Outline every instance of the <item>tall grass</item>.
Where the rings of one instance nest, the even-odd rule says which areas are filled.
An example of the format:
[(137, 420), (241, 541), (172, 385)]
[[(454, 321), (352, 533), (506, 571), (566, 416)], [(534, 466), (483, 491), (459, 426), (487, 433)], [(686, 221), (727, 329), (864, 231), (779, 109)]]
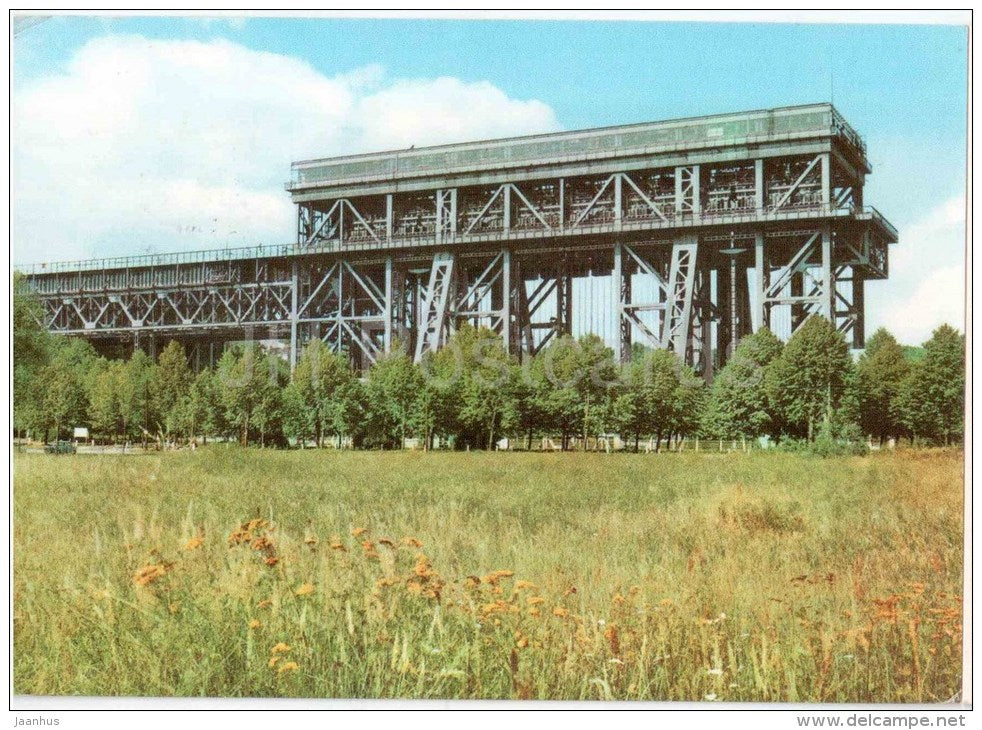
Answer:
[(16, 456), (14, 504), (14, 691), (33, 694), (825, 701), (942, 701), (956, 694), (961, 682), (962, 453), (916, 452), (821, 460), (789, 454), (668, 455), (280, 452), (217, 447), (186, 453), (123, 457)]

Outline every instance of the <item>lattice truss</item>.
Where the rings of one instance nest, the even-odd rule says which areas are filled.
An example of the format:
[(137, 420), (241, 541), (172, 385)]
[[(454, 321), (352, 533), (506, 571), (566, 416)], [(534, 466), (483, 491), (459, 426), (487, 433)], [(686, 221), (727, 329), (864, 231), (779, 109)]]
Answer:
[(690, 219), (828, 209), (848, 209), (862, 204), (861, 175), (829, 157), (828, 153), (813, 155), (646, 169), (603, 174), (506, 182), (502, 184), (340, 198), (301, 203), (298, 208), (298, 243), (303, 246), (370, 247), (384, 242), (426, 240), (439, 244), (454, 241), (481, 240), (509, 235), (517, 238), (643, 226), (668, 226)]

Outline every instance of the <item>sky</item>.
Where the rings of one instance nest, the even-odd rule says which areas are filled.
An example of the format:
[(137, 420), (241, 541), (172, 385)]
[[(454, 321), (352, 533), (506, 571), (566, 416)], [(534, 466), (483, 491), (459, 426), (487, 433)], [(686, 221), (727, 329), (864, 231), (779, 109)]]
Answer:
[(867, 333), (884, 325), (905, 344), (920, 344), (943, 321), (964, 329), (967, 28), (955, 25), (899, 25), (406, 19), (109, 17), (59, 16), (18, 31), (14, 39), (12, 110), (12, 219), (14, 264), (293, 241), (295, 213), (284, 186), (294, 160), (395, 148), (831, 101), (866, 141), (872, 168), (863, 196), (900, 230), (900, 243), (891, 248), (890, 279), (867, 285)]

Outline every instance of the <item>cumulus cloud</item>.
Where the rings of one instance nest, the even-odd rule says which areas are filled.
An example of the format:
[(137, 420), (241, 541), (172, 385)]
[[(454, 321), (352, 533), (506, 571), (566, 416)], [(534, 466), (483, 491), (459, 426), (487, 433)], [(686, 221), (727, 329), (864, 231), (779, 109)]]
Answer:
[(89, 42), (76, 53), (62, 74), (46, 76), (15, 88), (13, 98), (12, 151), (14, 258), (21, 262), (291, 241), (294, 229), (294, 209), (283, 187), (292, 160), (377, 150), (557, 130), (558, 125), (552, 109), (539, 101), (514, 99), (488, 82), (465, 82), (455, 78), (391, 79), (375, 65), (328, 77), (298, 58), (253, 50), (225, 40), (207, 42), (146, 39), (138, 36), (106, 36)]
[(944, 323), (964, 330), (965, 306), (965, 221), (966, 203), (964, 197), (958, 196), (943, 202), (909, 225), (899, 228), (899, 243), (890, 248), (890, 278), (884, 282), (873, 282), (867, 287), (868, 331), (872, 332), (877, 326), (885, 326), (904, 344), (920, 344), (927, 340), (934, 329)]

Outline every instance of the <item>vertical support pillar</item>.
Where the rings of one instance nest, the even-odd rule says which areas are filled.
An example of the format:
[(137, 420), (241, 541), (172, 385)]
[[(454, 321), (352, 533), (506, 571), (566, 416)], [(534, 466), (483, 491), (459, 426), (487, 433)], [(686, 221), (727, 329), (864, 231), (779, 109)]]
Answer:
[(434, 213), (434, 236), (437, 244), (441, 243), (443, 239), (444, 217), (444, 189), (436, 189), (434, 197), (435, 210)]
[(565, 178), (559, 178), (559, 203), (558, 201), (559, 226), (560, 232), (565, 229), (566, 216), (565, 209)]
[(392, 240), (394, 211), (393, 202), (393, 194), (389, 193), (385, 195), (385, 211), (386, 241), (390, 244)]
[(830, 226), (826, 224), (822, 228), (821, 234), (822, 240), (821, 244), (822, 250), (822, 285), (820, 313), (834, 325), (835, 321), (834, 311), (835, 299), (835, 284), (832, 266), (832, 242)]
[(502, 288), (503, 292), (501, 317), (502, 321), (502, 337), (504, 349), (506, 354), (511, 354), (511, 334), (512, 330), (511, 323), (511, 308), (512, 292), (511, 277), (512, 269), (511, 254), (509, 249), (505, 248), (502, 252)]
[(864, 315), (865, 311), (864, 298), (864, 286), (865, 280), (860, 277), (858, 271), (853, 266), (852, 281), (852, 292), (853, 308), (855, 312), (855, 316), (853, 328), (853, 348), (860, 349), (865, 347), (865, 322)]
[(826, 152), (820, 155), (821, 180), (821, 202), (822, 208), (828, 210), (831, 206), (831, 167), (830, 154)]
[(391, 352), (392, 344), (394, 311), (393, 284), (393, 261), (391, 255), (385, 259), (384, 290), (384, 319), (383, 348), (385, 353)]
[(614, 244), (611, 293), (611, 301), (615, 322), (614, 331), (615, 341), (614, 352), (620, 362), (624, 362), (624, 339), (621, 325), (623, 317), (623, 281), (622, 258), (622, 244), (618, 242)]
[(755, 207), (759, 214), (763, 212), (764, 208), (765, 183), (764, 174), (764, 163), (763, 159), (756, 159), (754, 162), (755, 176), (755, 188), (754, 193)]
[(503, 187), (502, 195), (503, 199), (503, 220), (502, 224), (503, 230), (506, 235), (510, 232), (511, 224), (511, 184), (506, 183)]
[(758, 231), (755, 235), (755, 295), (752, 307), (752, 326), (754, 332), (769, 326), (768, 309), (765, 302), (765, 297), (768, 281), (764, 247), (764, 234)]
[(693, 217), (697, 219), (701, 216), (701, 193), (700, 186), (701, 170), (700, 165), (693, 165), (691, 169), (692, 179), (692, 201)]
[(622, 225), (623, 203), (622, 205), (623, 187), (623, 174), (615, 174), (614, 179), (614, 230), (620, 230)]
[(681, 215), (684, 211), (684, 190), (683, 173), (686, 168), (682, 167), (676, 167), (675, 170), (674, 180), (675, 186), (675, 194), (674, 198), (675, 204), (675, 211), (676, 215)]
[(298, 322), (299, 282), (298, 263), (295, 258), (291, 265), (291, 294), (290, 317), (290, 336), (289, 359), (290, 371), (292, 375), (297, 363), (299, 342), (298, 341)]

